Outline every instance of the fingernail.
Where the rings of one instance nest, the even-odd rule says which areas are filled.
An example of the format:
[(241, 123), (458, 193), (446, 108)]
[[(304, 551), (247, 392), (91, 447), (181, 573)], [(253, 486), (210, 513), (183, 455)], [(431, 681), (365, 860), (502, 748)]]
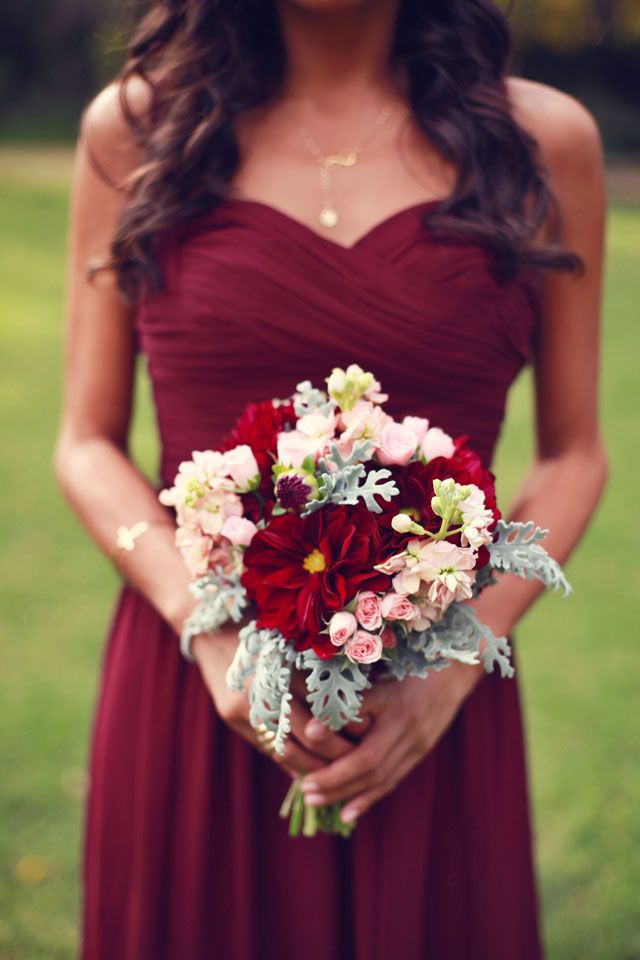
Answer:
[(302, 789), (305, 794), (310, 793), (318, 792), (319, 786), (315, 781), (304, 778), (301, 784)]
[(343, 810), (340, 818), (343, 823), (351, 823), (357, 818), (358, 814), (358, 810), (354, 808), (348, 808)]
[(309, 794), (305, 793), (304, 797), (304, 801), (307, 806), (322, 806), (325, 802), (325, 798), (320, 794)]
[(311, 739), (322, 739), (326, 734), (326, 728), (321, 722), (313, 721), (308, 723), (305, 729), (305, 735)]

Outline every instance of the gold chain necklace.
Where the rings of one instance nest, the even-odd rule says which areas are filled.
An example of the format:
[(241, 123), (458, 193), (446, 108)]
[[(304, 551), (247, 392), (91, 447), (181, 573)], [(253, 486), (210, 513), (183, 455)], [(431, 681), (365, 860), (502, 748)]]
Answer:
[(390, 105), (386, 105), (376, 117), (369, 133), (362, 141), (342, 152), (328, 154), (324, 154), (314, 137), (310, 133), (306, 127), (298, 125), (298, 131), (306, 146), (318, 165), (323, 203), (317, 218), (324, 228), (331, 228), (339, 222), (339, 216), (332, 198), (331, 181), (331, 173), (337, 169), (356, 166), (361, 153), (388, 119), (394, 108)]

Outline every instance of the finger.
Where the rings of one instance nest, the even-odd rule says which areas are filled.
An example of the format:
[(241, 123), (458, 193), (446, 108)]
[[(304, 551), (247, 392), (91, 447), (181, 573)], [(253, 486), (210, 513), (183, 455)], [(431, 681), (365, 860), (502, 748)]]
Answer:
[(353, 745), (344, 737), (334, 732), (313, 718), (309, 711), (299, 700), (293, 699), (291, 703), (291, 731), (299, 743), (312, 754), (316, 754), (326, 760), (334, 760), (344, 755), (352, 749)]
[(383, 711), (388, 702), (389, 682), (376, 681), (369, 690), (364, 691), (359, 714), (360, 720), (349, 723), (343, 728), (343, 732), (356, 741), (362, 739), (375, 717)]
[(318, 805), (345, 799), (353, 794), (353, 788), (366, 789), (375, 785), (393, 749), (401, 736), (401, 732), (394, 725), (381, 723), (379, 718), (373, 725), (366, 737), (345, 756), (334, 761), (316, 773), (302, 784), (308, 805)]
[(406, 754), (396, 767), (379, 786), (352, 797), (345, 805), (339, 818), (345, 823), (353, 823), (371, 808), (376, 802), (396, 788), (399, 783), (403, 780), (418, 762), (418, 757), (414, 754)]
[(278, 754), (272, 749), (266, 749), (257, 737), (248, 721), (234, 723), (233, 728), (239, 733), (253, 746), (260, 752), (295, 775), (304, 775), (314, 772), (325, 765), (326, 761), (310, 753), (301, 746), (290, 739), (285, 742), (282, 754)]
[(370, 714), (365, 716), (362, 714), (359, 720), (351, 722), (343, 727), (341, 732), (344, 736), (348, 736), (353, 741), (360, 741), (370, 727), (374, 717)]

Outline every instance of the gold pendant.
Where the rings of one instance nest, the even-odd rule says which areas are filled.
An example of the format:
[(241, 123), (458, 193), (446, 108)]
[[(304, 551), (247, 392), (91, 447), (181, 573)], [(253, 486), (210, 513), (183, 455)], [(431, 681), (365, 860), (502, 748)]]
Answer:
[(320, 212), (318, 217), (320, 224), (324, 227), (330, 228), (336, 225), (339, 219), (336, 210), (330, 207), (324, 207)]
[(349, 167), (356, 164), (358, 157), (357, 153), (353, 150), (349, 150), (343, 153), (327, 155), (323, 161), (325, 168), (329, 168), (335, 166)]

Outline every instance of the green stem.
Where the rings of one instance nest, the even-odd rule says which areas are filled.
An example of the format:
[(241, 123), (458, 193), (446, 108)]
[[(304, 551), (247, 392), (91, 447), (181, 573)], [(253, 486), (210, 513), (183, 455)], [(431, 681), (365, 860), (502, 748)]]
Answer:
[(294, 800), (298, 791), (300, 788), (300, 783), (299, 779), (294, 779), (291, 784), (279, 811), (280, 817), (287, 819), (291, 812)]
[(302, 824), (304, 812), (304, 800), (301, 788), (298, 782), (298, 787), (296, 791), (292, 807), (291, 817), (289, 827), (289, 832), (290, 836), (295, 837), (299, 836)]

